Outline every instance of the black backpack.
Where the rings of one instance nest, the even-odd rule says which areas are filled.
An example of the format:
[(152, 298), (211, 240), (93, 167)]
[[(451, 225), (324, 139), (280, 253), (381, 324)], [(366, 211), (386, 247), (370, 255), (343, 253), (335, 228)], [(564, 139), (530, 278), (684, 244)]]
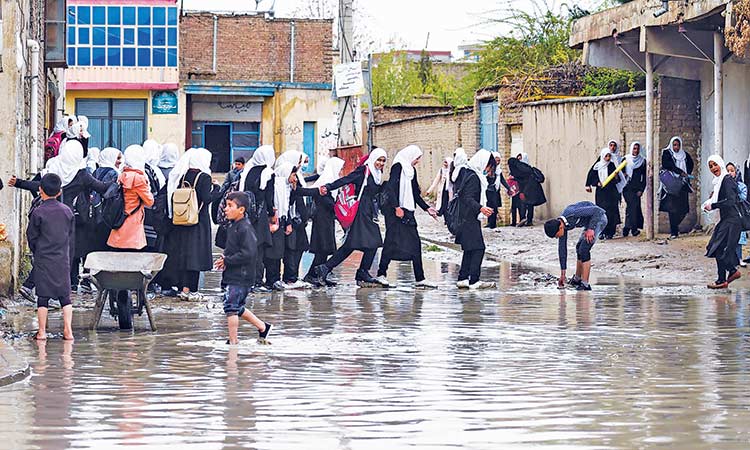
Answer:
[(533, 177), (539, 184), (544, 183), (545, 179), (545, 177), (543, 173), (537, 168), (536, 167), (532, 167), (532, 171)]
[(139, 204), (130, 212), (125, 212), (125, 202), (123, 189), (121, 183), (112, 183), (102, 197), (102, 218), (105, 225), (112, 229), (119, 229), (124, 223), (127, 217), (133, 214), (141, 207), (142, 202), (139, 197)]
[(91, 196), (89, 192), (83, 191), (73, 199), (72, 208), (74, 215), (76, 225), (86, 225), (94, 220), (94, 212), (91, 200)]

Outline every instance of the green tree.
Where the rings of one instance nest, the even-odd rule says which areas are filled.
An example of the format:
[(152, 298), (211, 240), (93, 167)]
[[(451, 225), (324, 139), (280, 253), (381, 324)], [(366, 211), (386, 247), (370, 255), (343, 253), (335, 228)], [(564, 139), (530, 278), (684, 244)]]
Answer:
[(372, 79), (373, 89), (372, 96), (373, 106), (388, 106), (408, 104), (417, 96), (422, 93), (422, 84), (418, 71), (414, 65), (409, 63), (404, 53), (394, 51), (379, 55), (378, 60), (372, 71)]

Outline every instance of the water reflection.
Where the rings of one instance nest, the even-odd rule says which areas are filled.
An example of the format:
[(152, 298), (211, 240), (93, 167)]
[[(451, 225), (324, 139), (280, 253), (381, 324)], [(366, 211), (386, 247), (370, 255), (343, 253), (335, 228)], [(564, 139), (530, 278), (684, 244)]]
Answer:
[[(241, 329), (242, 344), (234, 349), (224, 345), (225, 325), (220, 308), (157, 305), (158, 333), (120, 333), (109, 318), (97, 333), (85, 333), (86, 313), (78, 314), (76, 342), (18, 343), (33, 365), (33, 376), (25, 382), (0, 389), (0, 447), (50, 449), (111, 447), (125, 445), (211, 449), (258, 448), (325, 448), (378, 449), (386, 447), (467, 448), (535, 447), (564, 448), (746, 448), (750, 437), (750, 402), (746, 394), (750, 379), (750, 304), (747, 293), (676, 296), (654, 286), (629, 286), (614, 278), (592, 293), (562, 292), (505, 263), (483, 273), (502, 287), (498, 292), (458, 292), (452, 285), (454, 266), (444, 262), (426, 263), (428, 277), (442, 282), (438, 291), (414, 291), (410, 265), (398, 265), (391, 275), (401, 286), (390, 290), (357, 289), (345, 281), (337, 288), (306, 293), (297, 292), (254, 298), (251, 308), (277, 326), (272, 346), (258, 346), (249, 327)], [(343, 280), (352, 279), (358, 261), (350, 261), (338, 275)]]

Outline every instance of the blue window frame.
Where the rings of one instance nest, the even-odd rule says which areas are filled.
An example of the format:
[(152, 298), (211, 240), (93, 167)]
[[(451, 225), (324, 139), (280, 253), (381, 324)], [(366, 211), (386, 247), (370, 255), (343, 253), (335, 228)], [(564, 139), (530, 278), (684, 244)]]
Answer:
[(90, 40), (90, 28), (86, 27), (79, 27), (78, 30), (78, 44), (81, 45), (88, 45), (91, 43)]
[(155, 46), (164, 46), (167, 44), (166, 39), (166, 29), (163, 27), (153, 27), (153, 33), (152, 38), (153, 36), (152, 45)]
[(119, 47), (115, 47), (113, 48), (107, 48), (107, 66), (121, 66), (121, 51)]
[(168, 37), (167, 41), (167, 45), (172, 46), (177, 46), (177, 28), (175, 27), (169, 27), (167, 31)]
[(71, 6), (68, 8), (67, 19), (67, 23), (70, 25), (74, 25), (76, 22), (76, 11), (75, 6)]
[(213, 126), (230, 126), (230, 161), (234, 161), (235, 157), (244, 156), (248, 161), (259, 145), (260, 139), (260, 122), (209, 122), (195, 121), (191, 133), (192, 147), (205, 147), (205, 129), (206, 125)]
[(151, 48), (138, 48), (138, 67), (147, 67), (151, 66)]
[(167, 52), (168, 66), (171, 67), (177, 67), (177, 49), (175, 48), (168, 48)]
[(135, 29), (133, 28), (124, 28), (123, 31), (123, 44), (126, 45), (134, 45), (135, 43)]
[(68, 47), (67, 52), (67, 62), (69, 66), (77, 65), (76, 64), (76, 49), (72, 47)]
[(165, 8), (163, 7), (154, 7), (153, 10), (153, 25), (165, 25), (166, 23), (166, 15)]
[(151, 14), (150, 7), (138, 7), (138, 25), (150, 25), (151, 23)]
[(79, 6), (77, 9), (77, 23), (80, 25), (91, 25), (91, 8), (88, 6)]
[(94, 27), (92, 30), (92, 45), (106, 45), (106, 29), (103, 27)]
[(132, 67), (136, 66), (136, 48), (124, 48), (122, 55), (122, 65), (128, 67)]
[(120, 39), (120, 35), (121, 27), (108, 27), (107, 36), (107, 44), (110, 46), (115, 46), (119, 47), (121, 43)]
[(148, 27), (138, 27), (138, 46), (151, 46), (151, 29)]
[(153, 53), (152, 66), (157, 67), (162, 67), (166, 66), (166, 53), (164, 48), (158, 48), (153, 48)]
[(121, 8), (117, 7), (109, 6), (107, 9), (108, 21), (106, 22), (110, 25), (121, 25)]
[(78, 48), (77, 61), (77, 65), (82, 66), (87, 66), (91, 65), (91, 49), (88, 47)]
[(122, 7), (122, 19), (123, 25), (136, 25), (136, 11), (135, 7)]
[(69, 27), (67, 31), (67, 44), (70, 45), (75, 45), (76, 41), (76, 31), (74, 27)]
[(93, 25), (106, 25), (106, 7), (102, 6), (93, 6)]
[(176, 26), (177, 24), (177, 8), (172, 7), (167, 9), (167, 24), (171, 26)]
[(106, 66), (106, 51), (105, 47), (92, 47), (92, 62), (94, 66)]

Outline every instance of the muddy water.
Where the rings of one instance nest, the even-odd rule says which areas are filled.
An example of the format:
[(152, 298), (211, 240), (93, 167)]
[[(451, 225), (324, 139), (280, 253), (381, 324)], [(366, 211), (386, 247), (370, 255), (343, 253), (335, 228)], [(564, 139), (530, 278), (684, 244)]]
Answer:
[[(499, 292), (458, 292), (452, 284), (457, 268), (449, 263), (427, 263), (428, 278), (442, 280), (439, 291), (413, 291), (410, 266), (402, 265), (391, 276), (405, 287), (388, 290), (356, 290), (350, 283), (325, 291), (256, 297), (253, 310), (277, 326), (270, 346), (257, 345), (248, 326), (242, 331), (243, 343), (237, 348), (226, 347), (224, 323), (217, 299), (201, 305), (156, 306), (159, 333), (147, 333), (145, 317), (136, 321), (141, 330), (131, 334), (114, 330), (114, 322), (106, 317), (98, 333), (86, 332), (87, 311), (77, 314), (75, 345), (67, 345), (57, 338), (42, 346), (24, 341), (15, 346), (30, 359), (34, 375), (25, 382), (0, 389), (0, 449), (107, 448), (142, 444), (144, 448), (215, 449), (256, 448), (292, 449), (473, 448), (747, 448), (750, 442), (750, 337), (750, 299), (746, 293), (676, 296), (677, 288), (624, 287), (618, 279), (604, 279), (594, 293), (558, 292), (554, 287), (534, 282), (535, 274), (505, 266), (485, 271), (486, 278), (499, 281)], [(355, 266), (349, 264), (339, 275), (352, 280)], [(207, 286), (215, 285), (215, 277), (207, 277)]]

